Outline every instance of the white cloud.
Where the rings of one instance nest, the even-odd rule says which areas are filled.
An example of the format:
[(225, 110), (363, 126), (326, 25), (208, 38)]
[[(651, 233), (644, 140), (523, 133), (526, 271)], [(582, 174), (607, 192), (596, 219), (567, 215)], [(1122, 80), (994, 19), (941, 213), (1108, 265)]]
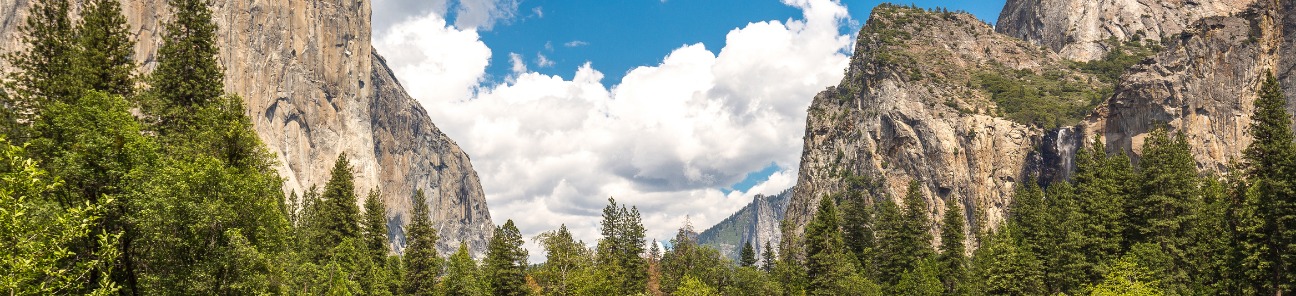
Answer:
[(514, 53), (509, 53), (510, 62), (512, 71), (515, 75), (522, 74), (527, 72), (527, 67), (525, 62), (520, 54)]
[[(373, 27), (377, 33), (385, 33), (394, 25), (414, 19), (425, 17), (429, 13), (433, 13), (445, 19), (453, 19), (456, 27), (476, 29), (490, 31), (496, 23), (507, 23), (516, 17), (520, 0), (375, 0), (372, 4), (373, 15), (382, 17), (373, 17)], [(533, 10), (533, 14), (539, 17), (543, 17), (543, 11), (538, 7)]]
[(589, 45), (589, 43), (584, 41), (579, 40), (576, 40), (565, 43), (564, 46), (569, 47), (577, 47)]
[[(608, 197), (640, 208), (650, 238), (668, 239), (688, 216), (699, 230), (720, 221), (749, 202), (754, 194), (776, 194), (795, 183), (806, 111), (815, 93), (839, 82), (849, 57), (841, 52), (851, 46), (849, 36), (838, 34), (847, 11), (837, 0), (783, 0), (804, 12), (804, 19), (752, 23), (730, 32), (718, 54), (701, 44), (686, 45), (669, 53), (659, 65), (632, 68), (619, 84), (609, 89), (601, 83), (604, 75), (587, 62), (569, 79), (526, 71), (521, 55), (509, 54), (516, 74), (499, 85), (481, 85), (491, 53), (480, 41), (475, 30), (450, 27), (435, 13), (397, 26), (377, 44), (409, 91), (424, 105), (437, 125), (471, 154), (497, 223), (513, 218), (527, 237), (567, 224), (577, 237), (589, 243), (597, 241), (599, 214)], [(723, 193), (717, 188), (725, 188), (772, 163), (784, 169), (746, 192)], [(544, 259), (537, 246), (529, 243), (535, 261)], [(567, 46), (580, 46), (584, 42), (572, 41)]]
[(538, 6), (532, 9), (532, 15), (537, 18), (543, 18), (544, 16), (544, 12), (542, 7)]
[(555, 62), (551, 60), (543, 54), (537, 53), (536, 62), (535, 62), (538, 67), (543, 68), (553, 67), (555, 64)]

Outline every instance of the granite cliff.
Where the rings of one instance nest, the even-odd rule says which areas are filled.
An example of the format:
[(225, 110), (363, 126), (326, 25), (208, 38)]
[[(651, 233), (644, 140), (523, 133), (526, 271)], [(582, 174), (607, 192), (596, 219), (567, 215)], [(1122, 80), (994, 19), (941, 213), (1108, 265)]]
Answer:
[[(483, 252), (493, 227), (479, 181), (467, 155), (455, 143), (438, 130), (421, 106), (407, 95), (371, 44), (370, 5), (368, 1), (326, 1), (314, 0), (246, 1), (214, 0), (212, 10), (218, 29), (219, 59), (224, 69), (226, 90), (243, 98), (258, 135), (279, 161), (278, 173), (285, 178), (284, 192), (300, 194), (327, 181), (333, 162), (339, 154), (346, 153), (353, 163), (360, 196), (377, 187), (388, 207), (390, 226), (408, 224), (413, 190), (426, 190), (434, 223), (441, 236), (440, 251), (451, 251), (463, 240), (477, 253)], [(125, 0), (121, 3), (137, 42), (136, 59), (143, 74), (154, 68), (156, 52), (161, 43), (162, 25), (171, 18), (165, 0)], [(0, 0), (0, 45), (11, 51), (19, 46), (17, 34), (31, 4), (24, 0)], [(391, 235), (398, 249), (404, 243), (400, 230), (394, 227)]]
[[(862, 177), (874, 183), (876, 198), (899, 198), (909, 180), (920, 180), (933, 221), (937, 221), (945, 202), (962, 202), (970, 224), (994, 227), (1002, 220), (1016, 183), (1036, 179), (1045, 184), (1069, 178), (1076, 149), (1101, 134), (1110, 152), (1126, 151), (1137, 162), (1144, 136), (1159, 124), (1186, 134), (1202, 174), (1227, 174), (1251, 140), (1247, 131), (1257, 90), (1265, 73), (1273, 70), (1289, 97), (1289, 109), (1295, 112), (1296, 61), (1296, 0), (1230, 1), (1099, 1), (1009, 0), (994, 29), (967, 14), (880, 5), (860, 32), (856, 50), (842, 83), (817, 95), (810, 107), (799, 179), (785, 217), (798, 236), (812, 216), (818, 199), (842, 192), (848, 178)], [(1144, 50), (1145, 54), (1129, 55), (1130, 44)], [(1050, 104), (1048, 108), (1033, 110), (1028, 106)], [(1064, 110), (1048, 116), (1047, 110)]]
[(702, 232), (698, 237), (699, 243), (715, 248), (723, 254), (736, 262), (740, 259), (740, 252), (747, 243), (751, 243), (759, 259), (763, 253), (765, 244), (769, 242), (771, 249), (777, 252), (781, 237), (780, 224), (783, 219), (786, 207), (792, 195), (793, 189), (789, 189), (776, 195), (768, 196), (759, 194), (754, 197), (752, 202), (729, 217)]

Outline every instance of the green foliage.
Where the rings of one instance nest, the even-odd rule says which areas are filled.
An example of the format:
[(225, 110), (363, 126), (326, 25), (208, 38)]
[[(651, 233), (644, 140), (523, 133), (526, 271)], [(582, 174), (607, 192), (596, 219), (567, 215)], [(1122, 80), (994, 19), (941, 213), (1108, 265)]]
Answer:
[(389, 249), (387, 237), (388, 233), (386, 215), (386, 207), (377, 190), (371, 190), (364, 203), (365, 212), (364, 213), (361, 227), (365, 244), (375, 262), (383, 262), (387, 256)]
[(987, 244), (975, 252), (972, 261), (972, 271), (976, 280), (973, 284), (974, 288), (973, 292), (977, 295), (1041, 295), (1045, 294), (1043, 270), (1043, 263), (1030, 249), (1019, 247), (1020, 243), (1012, 232), (1011, 226), (1003, 232), (993, 235), (987, 239)]
[(1249, 131), (1254, 140), (1244, 151), (1246, 184), (1242, 192), (1242, 205), (1238, 225), (1241, 236), (1241, 261), (1244, 272), (1246, 293), (1267, 294), (1286, 294), (1294, 291), (1296, 280), (1296, 186), (1292, 182), (1296, 177), (1296, 148), (1291, 130), (1291, 116), (1287, 111), (1287, 100), (1274, 74), (1268, 73), (1255, 102), (1256, 108)]
[(1155, 295), (1166, 295), (1163, 291), (1158, 288), (1157, 280), (1150, 271), (1129, 259), (1122, 259), (1117, 262), (1104, 277), (1101, 283), (1091, 288), (1092, 292), (1089, 295), (1098, 296), (1132, 296)]
[[(864, 293), (866, 287), (877, 287), (858, 274), (850, 254), (845, 249), (840, 225), (841, 221), (834, 203), (831, 198), (822, 198), (818, 209), (812, 221), (806, 228), (806, 236), (805, 243), (807, 259), (807, 275), (810, 281), (806, 291), (810, 295), (858, 295)], [(872, 289), (871, 293), (875, 293), (877, 289)]]
[(619, 208), (614, 199), (609, 198), (609, 205), (604, 208), (601, 232), (604, 238), (598, 242), (597, 257), (599, 265), (605, 268), (614, 288), (621, 294), (632, 294), (645, 291), (647, 283), (647, 261), (641, 257), (645, 252), (644, 246), (645, 240), (644, 228), (637, 208), (632, 207), (628, 209), (622, 204)]
[(672, 295), (685, 296), (716, 296), (721, 294), (716, 289), (691, 276), (687, 276), (683, 278), (680, 288)]
[(742, 267), (751, 267), (755, 265), (757, 261), (754, 249), (750, 241), (743, 245), (744, 246), (741, 252), (739, 265)]
[(767, 240), (764, 245), (764, 249), (761, 254), (762, 258), (761, 263), (761, 270), (768, 273), (771, 272), (775, 264), (777, 254), (773, 250), (770, 242)]
[(136, 66), (133, 59), (135, 45), (126, 18), (122, 13), (120, 3), (116, 0), (91, 0), (85, 2), (81, 16), (81, 20), (76, 29), (78, 44), (82, 50), (79, 61), (81, 65), (78, 69), (85, 87), (112, 95), (127, 97), (133, 96), (135, 85), (134, 70)]
[(905, 197), (905, 211), (903, 215), (892, 201), (885, 200), (877, 204), (878, 222), (876, 233), (878, 249), (877, 258), (879, 282), (884, 287), (894, 287), (905, 272), (916, 269), (919, 263), (935, 256), (932, 246), (932, 236), (928, 230), (931, 224), (919, 183), (912, 180)]
[(678, 231), (676, 236), (671, 242), (671, 247), (663, 256), (660, 267), (661, 275), (661, 291), (668, 293), (676, 293), (683, 283), (686, 277), (691, 277), (713, 286), (720, 286), (724, 284), (730, 271), (730, 267), (733, 263), (725, 258), (715, 249), (697, 244), (696, 233), (688, 223)]
[[(5, 247), (0, 249), (0, 270), (4, 270), (6, 276), (0, 277), (0, 290), (11, 295), (74, 294), (112, 295), (119, 287), (108, 281), (112, 263), (120, 254), (114, 246), (120, 235), (101, 234), (90, 238), (91, 232), (105, 208), (101, 203), (112, 203), (109, 199), (96, 204), (84, 203), (74, 206), (63, 206), (53, 201), (51, 193), (59, 189), (61, 183), (36, 165), (35, 161), (26, 157), (24, 148), (10, 145), (8, 141), (0, 136), (0, 241)], [(77, 254), (73, 248), (76, 242), (92, 238), (97, 246), (104, 246), (94, 254)], [(99, 278), (99, 282), (87, 279)]]
[(942, 224), (940, 253), (938, 260), (939, 274), (944, 293), (948, 295), (958, 295), (965, 292), (959, 285), (966, 279), (966, 269), (967, 261), (965, 253), (966, 249), (964, 243), (966, 237), (962, 209), (956, 201), (952, 199), (945, 202), (946, 206)]
[(1106, 41), (1111, 49), (1100, 59), (1076, 64), (1075, 69), (1097, 76), (1102, 82), (1113, 85), (1117, 83), (1126, 70), (1150, 56), (1161, 50), (1161, 46), (1153, 41), (1146, 41), (1139, 39), (1133, 39), (1123, 42), (1119, 42), (1114, 37)]
[(940, 277), (938, 263), (932, 260), (926, 260), (917, 264), (917, 268), (906, 272), (902, 275), (900, 280), (893, 289), (906, 295), (923, 296), (934, 296), (945, 295), (947, 290), (939, 277)]
[(1124, 154), (1108, 155), (1101, 138), (1096, 138), (1092, 146), (1082, 148), (1076, 155), (1076, 172), (1073, 178), (1075, 182), (1075, 199), (1079, 207), (1078, 232), (1075, 239), (1082, 257), (1089, 259), (1073, 263), (1080, 274), (1077, 279), (1083, 282), (1093, 282), (1099, 280), (1103, 275), (1097, 268), (1099, 263), (1107, 262), (1118, 258), (1122, 249), (1126, 225), (1125, 204), (1128, 199), (1131, 186), (1130, 182), (1135, 179), (1129, 160)]
[(1091, 112), (1106, 96), (1104, 91), (1095, 89), (1080, 76), (1072, 75), (1060, 70), (1046, 70), (1042, 73), (1026, 70), (1014, 70), (1000, 66), (974, 74), (974, 83), (987, 93), (1004, 117), (1018, 123), (1048, 129), (1076, 124)]
[(578, 280), (581, 274), (589, 273), (593, 264), (592, 254), (582, 243), (575, 240), (564, 224), (557, 230), (543, 233), (535, 239), (546, 249), (546, 261), (532, 273), (547, 295), (573, 295), (578, 288)]
[(435, 228), (431, 225), (430, 214), (425, 195), (422, 190), (417, 190), (412, 199), (413, 207), (406, 238), (408, 245), (402, 258), (404, 264), (405, 274), (403, 281), (404, 292), (408, 295), (436, 295), (436, 287), (438, 283), (438, 276), (442, 269), (441, 261), (436, 249), (436, 245), (439, 238)]
[[(19, 27), (22, 44), (26, 45), (26, 49), (5, 56), (16, 70), (10, 74), (11, 85), (7, 87), (10, 101), (6, 102), (6, 108), (14, 109), (17, 116), (28, 121), (39, 121), (32, 116), (41, 114), (47, 104), (53, 102), (69, 103), (78, 97), (82, 89), (77, 67), (81, 52), (76, 39), (75, 29), (69, 13), (70, 0), (55, 0), (33, 3), (25, 23)], [(17, 139), (21, 142), (26, 139)]]
[(149, 80), (150, 87), (144, 110), (152, 117), (154, 129), (163, 135), (180, 132), (196, 126), (192, 111), (197, 107), (210, 104), (224, 96), (223, 80), (224, 73), (215, 57), (220, 53), (215, 40), (217, 27), (212, 18), (210, 0), (167, 0), (174, 12), (174, 18), (165, 27), (163, 38), (164, 42), (158, 50), (158, 63)]
[(497, 228), (489, 243), (484, 268), (484, 276), (493, 295), (525, 295), (527, 291), (526, 285), (527, 251), (522, 248), (523, 240), (519, 231), (510, 218), (504, 225)]
[(476, 262), (472, 259), (468, 251), (466, 244), (461, 243), (457, 251), (451, 255), (447, 273), (442, 284), (444, 288), (445, 295), (459, 295), (468, 296), (489, 295), (487, 286), (483, 285)]

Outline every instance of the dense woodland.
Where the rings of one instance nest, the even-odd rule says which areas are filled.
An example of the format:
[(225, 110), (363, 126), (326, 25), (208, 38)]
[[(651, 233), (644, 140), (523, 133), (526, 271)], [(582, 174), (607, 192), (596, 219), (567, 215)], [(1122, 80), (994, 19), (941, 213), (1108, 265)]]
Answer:
[[(1255, 139), (1233, 171), (1226, 175), (1200, 174), (1184, 137), (1159, 129), (1148, 137), (1136, 165), (1124, 154), (1107, 154), (1101, 140), (1077, 153), (1074, 180), (1041, 187), (1034, 182), (1021, 182), (1004, 225), (965, 225), (964, 221), (984, 221), (982, 212), (963, 209), (958, 201), (949, 200), (941, 222), (931, 220), (917, 180), (899, 204), (872, 189), (867, 177), (850, 178), (851, 190), (821, 199), (817, 214), (801, 236), (784, 235), (786, 241), (747, 243), (737, 263), (698, 243), (693, 229), (686, 224), (668, 244), (648, 243), (638, 210), (610, 199), (603, 213), (602, 238), (592, 245), (576, 240), (565, 226), (530, 239), (544, 247), (544, 263), (532, 265), (517, 227), (510, 220), (497, 228), (482, 259), (476, 261), (462, 244), (454, 254), (438, 254), (437, 239), (422, 192), (410, 192), (415, 208), (400, 255), (389, 246), (385, 207), (374, 189), (355, 188), (347, 156), (338, 156), (329, 182), (304, 194), (284, 196), (270, 156), (256, 136), (239, 97), (224, 91), (209, 3), (204, 0), (169, 0), (174, 13), (151, 75), (136, 75), (132, 40), (116, 0), (88, 0), (79, 16), (71, 16), (69, 0), (37, 1), (23, 28), (25, 48), (6, 57), (16, 70), (5, 75), (0, 152), (0, 290), (11, 295), (83, 294), (186, 295), (293, 294), (302, 295), (635, 295), (1283, 295), (1296, 288), (1296, 153), (1287, 102), (1272, 74), (1263, 83), (1249, 132)], [(359, 191), (369, 190), (361, 208)]]

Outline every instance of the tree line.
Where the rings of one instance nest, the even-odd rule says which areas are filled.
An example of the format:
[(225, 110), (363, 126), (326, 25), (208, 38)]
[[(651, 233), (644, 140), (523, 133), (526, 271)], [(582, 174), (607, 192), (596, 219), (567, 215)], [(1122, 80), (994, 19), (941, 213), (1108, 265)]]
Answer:
[(610, 198), (602, 213), (601, 238), (592, 245), (575, 239), (565, 225), (531, 238), (544, 249), (544, 263), (530, 265), (524, 239), (511, 219), (495, 229), (482, 260), (475, 260), (464, 243), (448, 257), (440, 255), (425, 194), (410, 192), (413, 208), (402, 253), (393, 253), (383, 199), (372, 188), (361, 202), (347, 155), (339, 155), (324, 187), (285, 196), (273, 159), (257, 137), (240, 98), (225, 91), (209, 0), (168, 0), (175, 17), (167, 24), (152, 74), (135, 74), (134, 44), (117, 0), (87, 0), (77, 16), (68, 0), (35, 1), (21, 29), (23, 48), (4, 57), (13, 68), (0, 90), (0, 220), (0, 289), (12, 295), (80, 294), (311, 295), (671, 295), (1283, 295), (1296, 287), (1296, 149), (1285, 97), (1272, 73), (1263, 82), (1248, 131), (1254, 139), (1230, 175), (1201, 175), (1184, 136), (1157, 129), (1148, 135), (1136, 165), (1125, 154), (1108, 154), (1100, 139), (1077, 153), (1075, 178), (1043, 188), (1028, 179), (1018, 186), (1004, 225), (986, 225), (979, 206), (948, 200), (940, 224), (930, 220), (928, 200), (915, 180), (899, 203), (871, 189), (869, 180), (851, 177), (845, 193), (824, 197), (801, 237), (786, 232), (782, 242), (747, 242), (737, 263), (697, 241), (697, 233), (686, 223), (668, 243), (648, 242), (639, 210)]

